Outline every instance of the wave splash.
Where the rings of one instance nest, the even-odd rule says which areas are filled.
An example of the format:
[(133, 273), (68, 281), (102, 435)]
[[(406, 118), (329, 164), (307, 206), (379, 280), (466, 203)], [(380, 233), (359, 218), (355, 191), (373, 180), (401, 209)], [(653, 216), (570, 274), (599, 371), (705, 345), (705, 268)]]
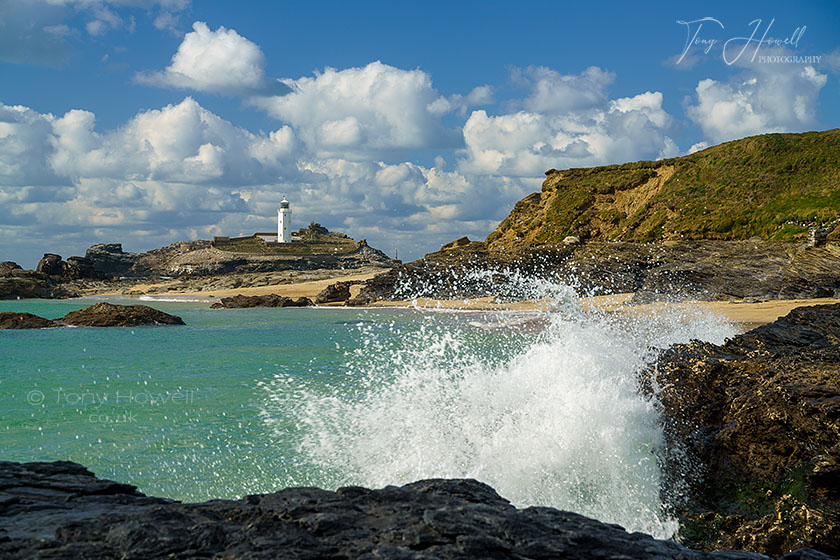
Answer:
[[(437, 477), (471, 477), (487, 483), (517, 506), (543, 505), (569, 510), (662, 538), (673, 536), (679, 526), (663, 504), (663, 432), (655, 400), (639, 392), (638, 373), (649, 364), (657, 349), (696, 338), (718, 343), (735, 334), (733, 326), (710, 315), (663, 311), (654, 316), (636, 317), (583, 310), (573, 301), (571, 289), (553, 286), (551, 311), (539, 313), (540, 332), (517, 329), (477, 329), (474, 324), (442, 321), (439, 314), (429, 314), (419, 328), (403, 330), (401, 326), (367, 323), (359, 326), (360, 347), (349, 355), (344, 382), (325, 387), (310, 385), (283, 374), (265, 386), (269, 400), (263, 412), (267, 421), (288, 434), (290, 413), (294, 416), (300, 460), (306, 463), (311, 479), (300, 482), (331, 486), (354, 484), (375, 487)], [(495, 324), (511, 318), (516, 325), (522, 316), (492, 315)]]

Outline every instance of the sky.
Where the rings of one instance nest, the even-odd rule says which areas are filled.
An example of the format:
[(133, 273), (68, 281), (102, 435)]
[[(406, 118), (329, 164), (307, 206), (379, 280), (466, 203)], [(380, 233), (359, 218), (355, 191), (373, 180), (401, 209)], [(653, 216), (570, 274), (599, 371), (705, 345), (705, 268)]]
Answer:
[(0, 0), (0, 258), (33, 268), (44, 252), (81, 256), (92, 243), (119, 242), (126, 251), (144, 251), (178, 241), (276, 230), (276, 209), (285, 195), (291, 203), (294, 230), (315, 221), (409, 261), (464, 235), (483, 240), (523, 197), (540, 189), (545, 171), (679, 156), (726, 141), (761, 133), (824, 130), (840, 127), (840, 2), (574, 2), (371, 2), (164, 0)]

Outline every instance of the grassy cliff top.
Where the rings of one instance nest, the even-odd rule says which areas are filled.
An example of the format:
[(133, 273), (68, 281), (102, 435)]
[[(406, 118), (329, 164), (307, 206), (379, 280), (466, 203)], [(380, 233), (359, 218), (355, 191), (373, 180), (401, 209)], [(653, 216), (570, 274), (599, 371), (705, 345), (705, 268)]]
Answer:
[(673, 239), (746, 239), (757, 236), (773, 240), (791, 240), (805, 237), (809, 228), (840, 218), (840, 128), (826, 131), (797, 134), (765, 134), (721, 144), (690, 155), (652, 162), (648, 161), (598, 167), (548, 171), (541, 192), (532, 194), (517, 203), (510, 214), (487, 239), (490, 248), (501, 249), (561, 241), (569, 234), (595, 240), (650, 241)]

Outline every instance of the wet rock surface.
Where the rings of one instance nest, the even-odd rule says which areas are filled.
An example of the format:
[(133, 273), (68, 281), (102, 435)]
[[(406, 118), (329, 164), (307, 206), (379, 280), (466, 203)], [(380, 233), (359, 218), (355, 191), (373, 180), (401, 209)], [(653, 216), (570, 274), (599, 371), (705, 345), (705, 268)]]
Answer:
[(221, 300), (212, 304), (211, 309), (253, 308), (260, 307), (276, 308), (295, 307), (305, 307), (314, 305), (310, 299), (305, 297), (291, 298), (275, 294), (271, 294), (259, 296), (248, 296), (239, 294), (235, 296), (221, 298)]
[[(840, 555), (840, 305), (798, 307), (785, 317), (727, 341), (721, 346), (698, 342), (673, 347), (660, 358), (655, 375), (674, 458), (670, 474), (680, 480), (691, 474), (690, 500), (681, 506), (684, 514), (683, 535), (695, 546), (707, 548), (735, 548), (778, 554), (800, 547), (811, 547), (835, 556)], [(686, 453), (696, 468), (686, 473)]]
[[(81, 465), (67, 462), (22, 464), (0, 461), (0, 554), (3, 558), (130, 559), (178, 558), (392, 558), (409, 559), (466, 558), (679, 559), (686, 560), (763, 559), (762, 555), (728, 551), (710, 553), (690, 550), (672, 541), (663, 541), (575, 514), (544, 507), (516, 509), (487, 485), (468, 479), (419, 481), (400, 487), (390, 486), (377, 491), (351, 486), (334, 492), (311, 488), (292, 488), (269, 494), (247, 496), (242, 499), (185, 504), (144, 496), (133, 486), (99, 479)], [(786, 560), (800, 559), (823, 560), (828, 556), (804, 550), (785, 556)]]

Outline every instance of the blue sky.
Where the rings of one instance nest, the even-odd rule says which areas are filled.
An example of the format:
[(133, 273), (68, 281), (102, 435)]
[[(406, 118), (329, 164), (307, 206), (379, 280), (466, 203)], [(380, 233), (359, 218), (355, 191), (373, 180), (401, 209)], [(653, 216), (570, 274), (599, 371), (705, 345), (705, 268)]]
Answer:
[[(680, 155), (725, 141), (764, 132), (820, 130), (840, 127), (840, 4), (833, 2), (656, 3), (466, 2), (229, 2), (177, 0), (0, 0), (0, 258), (33, 267), (44, 251), (76, 256), (96, 242), (122, 242), (126, 250), (146, 250), (180, 240), (271, 230), (280, 198), (288, 196), (300, 227), (314, 220), (405, 258), (416, 258), (461, 235), (483, 239), (522, 197), (539, 189), (544, 171)], [(698, 39), (686, 51), (687, 35)]]

